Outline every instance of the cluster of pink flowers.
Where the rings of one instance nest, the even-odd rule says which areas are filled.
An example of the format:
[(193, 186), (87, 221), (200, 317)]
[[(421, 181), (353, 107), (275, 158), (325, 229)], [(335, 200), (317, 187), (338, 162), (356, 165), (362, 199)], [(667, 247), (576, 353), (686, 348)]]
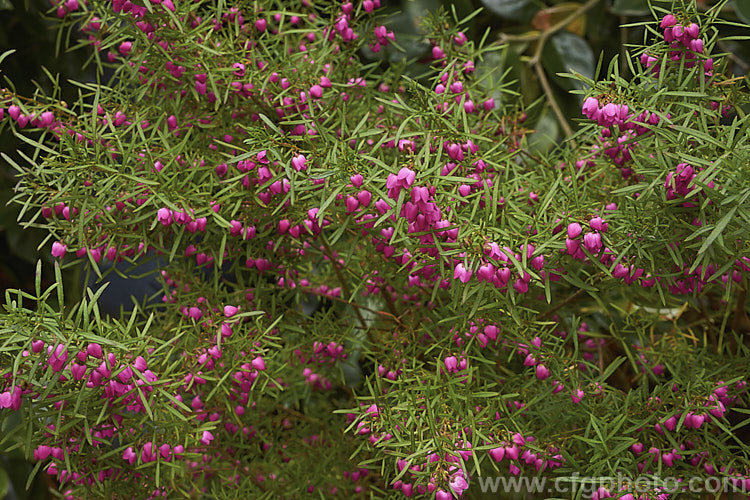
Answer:
[[(679, 198), (689, 198), (692, 191), (698, 187), (693, 181), (698, 174), (692, 166), (684, 162), (678, 164), (673, 172), (668, 172), (664, 185), (667, 192), (667, 200), (673, 200)], [(707, 188), (712, 189), (717, 188), (713, 180), (709, 180), (706, 184)], [(687, 208), (696, 206), (692, 201), (685, 201), (682, 205)]]
[[(669, 61), (676, 63), (684, 60), (685, 67), (691, 68), (695, 65), (699, 55), (704, 53), (704, 41), (701, 37), (700, 27), (695, 22), (679, 23), (675, 14), (667, 14), (661, 20), (660, 27), (664, 29), (663, 35), (664, 39), (669, 45), (671, 49), (668, 54)], [(645, 51), (640, 57), (640, 62), (656, 74), (660, 71), (659, 59)], [(702, 65), (707, 76), (710, 76), (714, 66), (713, 58), (704, 58)]]

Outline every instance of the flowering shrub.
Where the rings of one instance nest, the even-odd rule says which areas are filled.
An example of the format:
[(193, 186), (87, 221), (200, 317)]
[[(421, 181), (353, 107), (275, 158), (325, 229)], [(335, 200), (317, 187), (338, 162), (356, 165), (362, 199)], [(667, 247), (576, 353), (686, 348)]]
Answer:
[[(716, 8), (701, 14), (683, 5), (653, 7), (660, 20), (649, 27), (649, 45), (626, 57), (634, 77), (623, 79), (614, 60), (598, 82), (572, 74), (586, 86), (579, 131), (551, 153), (541, 154), (530, 147), (537, 107), (526, 108), (498, 82), (489, 85), (485, 56), (503, 47), (469, 40), (445, 10), (425, 17), (431, 71), (414, 80), (402, 77), (403, 63), (365, 64), (360, 51), (383, 52), (400, 43), (381, 16), (379, 0), (356, 2), (281, 1), (241, 2), (231, 7), (208, 2), (68, 0), (54, 7), (65, 28), (81, 30), (103, 84), (80, 83), (80, 101), (70, 105), (40, 94), (28, 99), (7, 89), (0, 91), (0, 123), (37, 147), (38, 155), (16, 164), (24, 223), (49, 229), (52, 255), (65, 267), (84, 265), (100, 274), (100, 263), (137, 263), (161, 257), (162, 302), (141, 306), (124, 319), (101, 317), (93, 290), (80, 303), (66, 306), (61, 281), (43, 291), (7, 291), (0, 354), (0, 421), (19, 411), (24, 420), (0, 440), (4, 447), (23, 446), (42, 472), (56, 477), (64, 496), (265, 498), (399, 496), (460, 497), (479, 477), (525, 475), (559, 478), (649, 474), (729, 478), (734, 486), (750, 486), (750, 457), (745, 444), (748, 403), (745, 293), (750, 269), (747, 223), (750, 219), (747, 93), (742, 81), (724, 74), (725, 57), (717, 51)], [(667, 490), (638, 491), (598, 488), (591, 498), (672, 498)]]

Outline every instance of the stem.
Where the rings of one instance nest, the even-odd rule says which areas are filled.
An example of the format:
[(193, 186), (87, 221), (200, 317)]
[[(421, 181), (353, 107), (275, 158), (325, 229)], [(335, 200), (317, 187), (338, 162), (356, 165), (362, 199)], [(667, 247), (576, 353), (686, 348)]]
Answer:
[[(534, 65), (538, 78), (542, 86), (549, 103), (558, 121), (562, 127), (567, 137), (571, 137), (573, 135), (573, 131), (564, 116), (555, 98), (540, 62), (536, 61)], [(575, 148), (575, 142), (571, 139), (571, 142)]]
[(548, 38), (559, 31), (565, 28), (569, 24), (576, 19), (595, 6), (600, 0), (589, 0), (587, 3), (582, 5), (562, 20), (548, 29), (544, 31), (539, 35), (538, 42), (535, 52), (529, 64), (535, 65), (539, 62), (543, 48)]
[(563, 307), (574, 300), (581, 295), (584, 291), (584, 289), (580, 288), (577, 291), (567, 297), (567, 298), (560, 302), (550, 309), (544, 312), (537, 315), (537, 319), (541, 319), (552, 314), (556, 311)]
[[(504, 43), (514, 41), (538, 41), (537, 45), (529, 64), (534, 67), (541, 84), (553, 110), (559, 122), (568, 136), (572, 136), (573, 132), (570, 126), (561, 111), (555, 99), (541, 63), (541, 55), (544, 47), (548, 39), (553, 35), (567, 26), (573, 21), (595, 6), (601, 0), (590, 0), (582, 5), (556, 24), (536, 35), (528, 36), (530, 35), (510, 36), (504, 35), (499, 39), (500, 43)], [(576, 147), (574, 141), (572, 146)]]
[[(333, 255), (331, 250), (327, 242), (323, 241), (324, 252), (331, 262), (337, 277), (346, 296), (349, 297), (348, 303), (351, 304), (352, 296), (348, 284), (344, 279), (336, 259)], [(370, 331), (358, 307), (354, 307), (354, 311), (362, 327), (365, 331), (369, 339), (373, 344), (375, 343)]]
[(620, 28), (620, 48), (621, 46), (620, 55), (620, 76), (625, 78), (625, 74), (628, 68), (625, 58), (626, 56), (626, 46), (628, 39), (628, 28), (624, 26), (626, 23), (627, 18), (625, 15), (621, 15), (620, 18), (621, 27)]

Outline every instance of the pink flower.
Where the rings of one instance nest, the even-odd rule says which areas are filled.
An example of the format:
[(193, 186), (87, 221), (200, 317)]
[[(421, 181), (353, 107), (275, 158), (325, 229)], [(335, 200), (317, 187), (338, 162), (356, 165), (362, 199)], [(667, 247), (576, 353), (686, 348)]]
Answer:
[(673, 27), (677, 22), (675, 16), (672, 14), (667, 14), (662, 20), (659, 27), (664, 28)]
[(171, 224), (173, 215), (171, 210), (165, 207), (159, 209), (157, 213), (157, 219), (162, 225), (167, 226)]
[(265, 362), (262, 357), (258, 356), (258, 357), (254, 358), (251, 363), (254, 368), (259, 371), (263, 371), (266, 367)]
[(98, 359), (101, 359), (103, 355), (102, 348), (98, 343), (92, 343), (87, 346), (86, 351), (88, 355)]
[(458, 162), (462, 161), (464, 158), (464, 154), (460, 144), (448, 144), (446, 147), (446, 151), (449, 157), (454, 160)]
[(148, 368), (148, 366), (146, 360), (141, 356), (137, 356), (135, 360), (133, 365), (135, 369), (141, 372), (145, 372)]
[(453, 476), (450, 481), (450, 486), (453, 491), (459, 496), (461, 496), (464, 490), (468, 489), (468, 484), (467, 482), (461, 473), (460, 473)]
[(14, 120), (17, 120), (21, 113), (21, 108), (17, 105), (11, 105), (8, 109), (8, 113), (10, 117)]
[(134, 465), (137, 459), (137, 455), (134, 451), (132, 447), (128, 447), (124, 452), (123, 455), (123, 459), (129, 463), (130, 465)]
[(51, 455), (51, 447), (46, 445), (41, 445), (36, 449), (34, 451), (34, 460), (44, 460)]
[(608, 225), (600, 218), (602, 217), (596, 217), (592, 218), (589, 222), (590, 226), (593, 230), (601, 231), (602, 232), (606, 232)]
[(200, 440), (201, 443), (207, 446), (214, 440), (214, 435), (209, 431), (203, 431), (202, 436)]
[(21, 406), (21, 395), (22, 391), (20, 386), (14, 386), (10, 391), (6, 391), (0, 394), (0, 409), (5, 408), (10, 408), (17, 412)]
[(401, 186), (406, 188), (410, 187), (413, 183), (416, 176), (415, 172), (406, 167), (402, 167), (398, 173), (397, 178), (398, 182)]
[(353, 186), (354, 186), (358, 188), (362, 186), (364, 180), (362, 175), (360, 174), (355, 174), (351, 176), (350, 175), (350, 180)]
[(60, 242), (54, 242), (52, 246), (52, 248), (51, 253), (53, 257), (61, 258), (62, 257), (66, 254), (67, 250), (67, 246)]
[(295, 155), (291, 161), (291, 164), (294, 169), (299, 172), (299, 171), (306, 170), (307, 166), (306, 165), (306, 158), (305, 156), (300, 154), (301, 155)]
[(369, 191), (365, 190), (361, 190), (357, 195), (357, 199), (361, 205), (365, 206), (369, 206), (370, 203), (372, 198), (372, 194)]
[(580, 235), (582, 231), (581, 225), (580, 224), (573, 222), (575, 223), (570, 223), (567, 228), (567, 232), (568, 238), (573, 239), (574, 239)]
[(573, 255), (577, 253), (579, 251), (580, 247), (580, 242), (581, 241), (568, 238), (566, 238), (565, 243), (566, 248), (567, 252), (569, 255)]
[(435, 496), (435, 500), (453, 500), (453, 495), (441, 489), (439, 489), (438, 491), (437, 489)]
[(457, 371), (458, 361), (456, 357), (454, 356), (450, 356), (445, 358), (444, 363), (446, 367), (446, 368), (449, 372), (453, 372)]
[(234, 69), (233, 74), (236, 76), (240, 77), (244, 76), (246, 68), (244, 64), (242, 63), (237, 62), (232, 65), (233, 69)]
[(489, 454), (493, 460), (497, 461), (498, 462), (502, 461), (505, 455), (505, 448), (503, 447), (498, 447), (489, 450)]
[(590, 253), (594, 254), (598, 253), (602, 246), (601, 233), (586, 233), (584, 236), (584, 246)]
[(455, 267), (454, 272), (454, 279), (458, 279), (463, 283), (467, 283), (470, 279), (472, 275), (472, 271), (466, 269), (462, 263), (458, 263)]
[(582, 113), (590, 119), (594, 120), (598, 120), (600, 112), (599, 104), (597, 99), (592, 97), (587, 97), (584, 101), (582, 108)]
[(132, 48), (132, 43), (128, 41), (126, 41), (121, 43), (119, 47), (119, 51), (121, 55), (127, 57), (130, 52)]
[(577, 404), (581, 402), (585, 394), (583, 390), (579, 388), (572, 395), (571, 393), (571, 398), (574, 403)]

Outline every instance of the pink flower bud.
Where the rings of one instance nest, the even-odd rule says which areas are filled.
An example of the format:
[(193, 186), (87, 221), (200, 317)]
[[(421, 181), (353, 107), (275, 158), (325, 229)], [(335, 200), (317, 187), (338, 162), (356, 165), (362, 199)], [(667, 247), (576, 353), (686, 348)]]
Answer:
[(661, 29), (662, 28), (666, 28), (674, 26), (677, 22), (675, 16), (672, 14), (667, 14), (662, 20), (660, 24)]
[(262, 371), (266, 369), (266, 365), (264, 360), (262, 357), (258, 356), (258, 357), (254, 358), (251, 363), (253, 367), (254, 368), (259, 371)]
[(148, 368), (147, 362), (145, 360), (142, 356), (138, 356), (135, 360), (133, 364), (133, 365), (137, 370), (141, 372), (145, 372)]
[(34, 459), (39, 461), (44, 460), (50, 456), (51, 452), (51, 447), (46, 445), (39, 445), (34, 452)]
[(316, 98), (321, 98), (322, 96), (323, 91), (321, 86), (316, 84), (310, 88), (309, 93), (311, 97)]
[(585, 394), (583, 390), (579, 388), (572, 395), (571, 393), (571, 398), (573, 402), (573, 403), (577, 404), (581, 402)]
[(589, 223), (591, 228), (594, 230), (601, 231), (606, 231), (606, 225), (601, 218), (602, 217), (596, 217), (591, 219)]
[(536, 367), (536, 375), (537, 379), (542, 380), (544, 380), (550, 376), (550, 372), (548, 368), (544, 365), (539, 363)]
[(435, 496), (435, 500), (453, 500), (453, 494), (445, 491), (441, 489), (439, 489), (438, 491), (437, 489)]
[(201, 443), (207, 446), (214, 440), (214, 435), (209, 431), (203, 431), (202, 436), (200, 440)]
[(67, 246), (60, 242), (54, 242), (52, 246), (52, 248), (51, 253), (53, 257), (61, 258), (62, 257), (66, 254), (67, 250)]
[(8, 113), (10, 117), (14, 120), (17, 120), (21, 113), (21, 108), (17, 105), (11, 105), (8, 109)]
[(88, 355), (98, 359), (102, 359), (103, 355), (102, 348), (98, 343), (92, 343), (87, 345), (86, 351)]
[(573, 239), (577, 238), (581, 233), (582, 229), (580, 224), (573, 222), (575, 223), (570, 223), (567, 228), (567, 232), (568, 238)]
[(120, 44), (119, 48), (119, 52), (120, 52), (122, 56), (127, 57), (129, 54), (132, 48), (132, 43), (128, 41), (125, 41)]
[(700, 35), (700, 29), (698, 25), (694, 23), (689, 24), (684, 30), (685, 36), (687, 36), (692, 39), (697, 39)]
[(498, 447), (489, 450), (489, 454), (494, 461), (498, 462), (502, 461), (505, 455), (505, 448), (503, 447)]
[(172, 222), (173, 215), (171, 210), (165, 207), (159, 209), (157, 213), (157, 219), (162, 225), (166, 226), (171, 224)]
[(372, 194), (367, 190), (361, 190), (357, 195), (357, 199), (361, 205), (365, 206), (369, 206), (370, 203), (372, 198)]
[(130, 465), (134, 465), (137, 459), (137, 454), (134, 452), (132, 447), (128, 447), (123, 453), (123, 459), (129, 463)]
[(446, 368), (449, 372), (453, 372), (457, 371), (458, 361), (456, 357), (454, 356), (449, 356), (444, 359), (444, 363)]

